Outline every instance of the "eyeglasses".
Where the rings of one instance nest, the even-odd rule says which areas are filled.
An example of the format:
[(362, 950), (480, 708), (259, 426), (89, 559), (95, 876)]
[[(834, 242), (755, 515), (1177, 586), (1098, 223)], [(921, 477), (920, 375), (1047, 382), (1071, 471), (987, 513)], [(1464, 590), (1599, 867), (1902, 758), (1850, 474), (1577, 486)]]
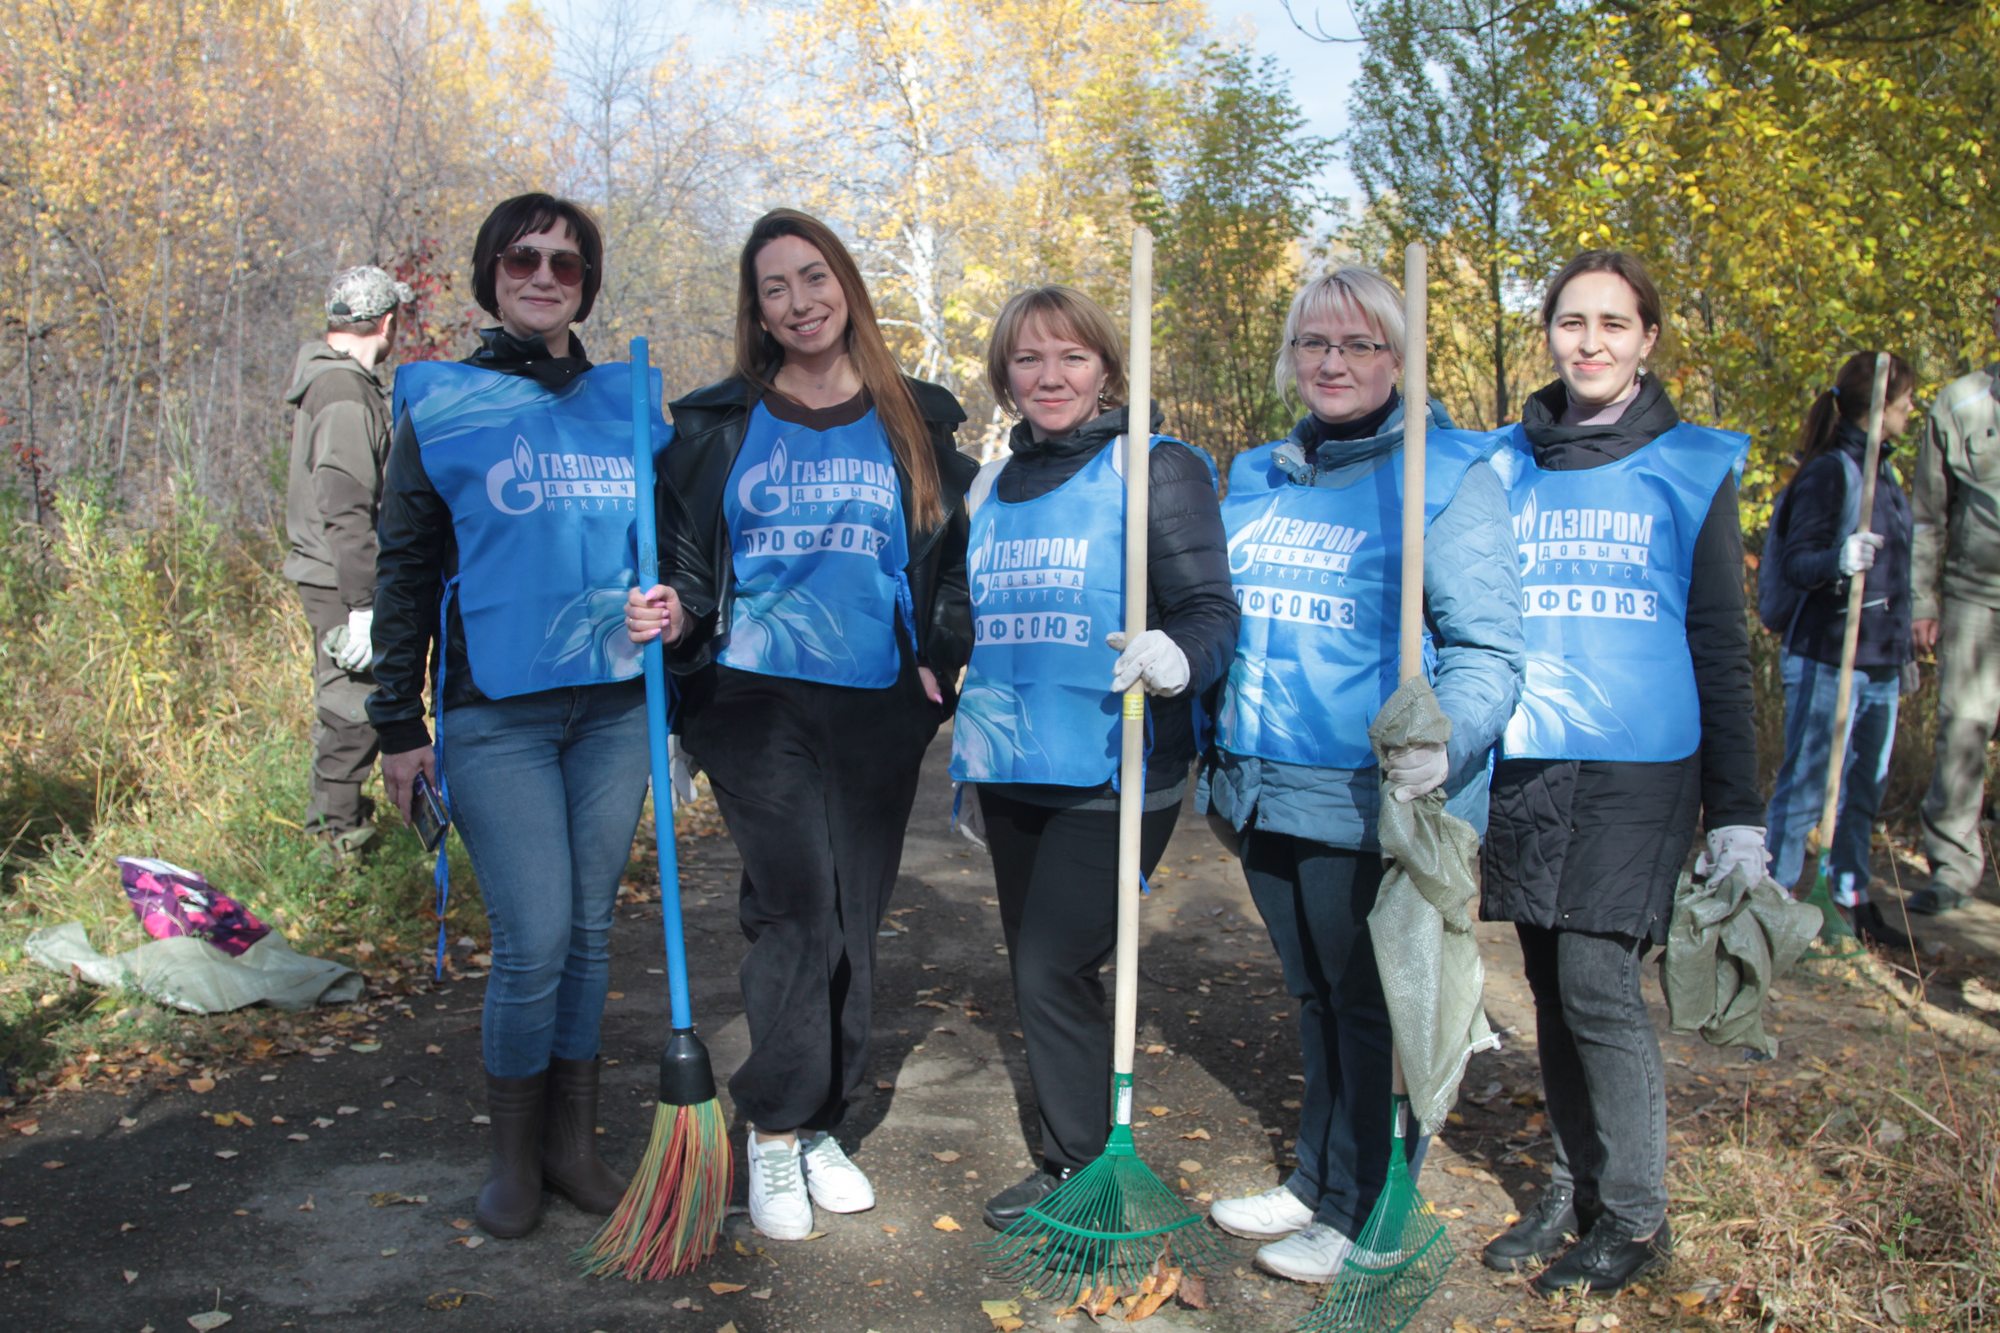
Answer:
[(1332, 351), (1339, 351), (1345, 363), (1352, 365), (1366, 364), (1382, 353), (1390, 350), (1389, 344), (1358, 338), (1335, 343), (1319, 337), (1311, 335), (1293, 338), (1290, 342), (1297, 360), (1308, 365), (1323, 362)]
[(554, 281), (567, 288), (580, 285), (588, 266), (581, 254), (575, 251), (546, 249), (530, 245), (518, 244), (507, 247), (497, 257), (497, 263), (510, 278), (521, 282), (536, 276), (545, 258)]

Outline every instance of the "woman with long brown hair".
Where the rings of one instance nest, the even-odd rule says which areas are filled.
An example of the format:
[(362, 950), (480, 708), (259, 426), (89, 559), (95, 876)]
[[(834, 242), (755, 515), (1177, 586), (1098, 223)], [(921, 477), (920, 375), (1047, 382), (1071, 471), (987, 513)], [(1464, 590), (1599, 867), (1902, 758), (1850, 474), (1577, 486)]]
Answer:
[(773, 1239), (801, 1239), (813, 1230), (813, 1204), (838, 1213), (873, 1207), (873, 1188), (832, 1136), (866, 1070), (877, 933), (895, 878), (924, 750), (953, 705), (950, 692), (971, 650), (963, 495), (977, 467), (952, 444), (965, 412), (947, 390), (903, 376), (884, 341), (857, 265), (829, 227), (797, 210), (777, 209), (756, 221), (741, 252), (734, 374), (669, 405), (675, 433), (659, 482), (663, 584), (628, 597), (627, 628), (641, 642), (662, 631), (682, 692), (679, 731), (692, 759), (706, 771), (744, 864), (739, 915), (750, 946), (739, 971), (753, 1048), (729, 1084), (735, 1106), (747, 1121), (752, 1223)]
[(1913, 526), (1910, 502), (1889, 459), (1893, 441), (1904, 433), (1913, 411), (1914, 371), (1901, 357), (1891, 357), (1873, 509), (1865, 532), (1858, 530), (1875, 352), (1852, 354), (1810, 406), (1801, 431), (1798, 469), (1773, 513), (1765, 554), (1782, 548), (1781, 566), (1773, 571), (1796, 596), (1796, 606), (1783, 632), (1782, 676), (1785, 692), (1784, 753), (1767, 813), (1766, 840), (1773, 860), (1772, 877), (1789, 889), (1799, 882), (1804, 868), (1807, 835), (1819, 818), (1832, 746), (1837, 688), (1851, 576), (1865, 574), (1841, 797), (1831, 847), (1832, 895), (1863, 939), (1896, 948), (1908, 938), (1885, 920), (1869, 892), (1872, 831), (1892, 757), (1903, 671), (1913, 660), (1911, 570)]

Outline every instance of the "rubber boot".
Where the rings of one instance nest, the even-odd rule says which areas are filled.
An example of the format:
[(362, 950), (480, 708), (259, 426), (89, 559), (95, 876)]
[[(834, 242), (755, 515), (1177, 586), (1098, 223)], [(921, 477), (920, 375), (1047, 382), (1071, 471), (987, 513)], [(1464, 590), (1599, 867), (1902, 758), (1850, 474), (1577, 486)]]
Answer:
[(547, 1072), (524, 1078), (504, 1078), (486, 1075), (488, 1109), (494, 1143), (490, 1172), (479, 1193), (474, 1216), (479, 1227), (496, 1238), (516, 1238), (530, 1233), (539, 1221), (542, 1205), (541, 1143), (546, 1116), (548, 1079)]
[(552, 1059), (549, 1069), (547, 1122), (542, 1143), (542, 1174), (548, 1186), (569, 1199), (582, 1212), (605, 1216), (613, 1212), (624, 1195), (626, 1184), (598, 1157), (595, 1134), (599, 1099), (599, 1065), (596, 1059), (572, 1060)]

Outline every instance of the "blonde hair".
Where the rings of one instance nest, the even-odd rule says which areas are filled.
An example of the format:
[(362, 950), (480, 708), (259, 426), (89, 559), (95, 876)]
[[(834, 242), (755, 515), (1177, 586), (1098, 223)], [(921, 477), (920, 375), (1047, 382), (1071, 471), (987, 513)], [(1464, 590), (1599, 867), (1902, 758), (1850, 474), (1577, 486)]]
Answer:
[(997, 403), (1006, 411), (1017, 416), (1022, 413), (1009, 388), (1009, 361), (1030, 324), (1040, 322), (1048, 331), (1073, 340), (1095, 352), (1103, 362), (1107, 377), (1102, 397), (1107, 408), (1124, 405), (1128, 394), (1122, 340), (1112, 318), (1099, 304), (1081, 292), (1067, 286), (1052, 284), (1024, 290), (1009, 298), (996, 319), (989, 340), (986, 358), (988, 381)]
[(1358, 313), (1385, 342), (1399, 362), (1404, 355), (1406, 328), (1402, 294), (1377, 271), (1363, 266), (1344, 266), (1300, 288), (1291, 304), (1274, 364), (1274, 385), (1281, 399), (1290, 400), (1297, 392), (1297, 373), (1291, 345), (1302, 324), (1321, 315), (1350, 310)]

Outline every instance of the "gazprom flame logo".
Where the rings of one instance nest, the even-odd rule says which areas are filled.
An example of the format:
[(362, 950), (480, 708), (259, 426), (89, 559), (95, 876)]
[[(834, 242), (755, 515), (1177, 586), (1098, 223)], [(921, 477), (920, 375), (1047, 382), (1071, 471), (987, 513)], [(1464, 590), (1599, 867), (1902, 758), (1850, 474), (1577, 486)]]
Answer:
[(1275, 499), (1272, 506), (1230, 537), (1227, 544), (1229, 570), (1232, 575), (1244, 575), (1255, 561), (1255, 556), (1263, 534), (1270, 524), (1274, 516), (1276, 504)]
[(509, 454), (490, 468), (485, 479), (488, 498), (495, 510), (508, 515), (524, 515), (549, 505), (590, 510), (632, 505), (635, 493), (635, 475), (630, 457), (565, 451), (538, 454), (524, 436), (517, 435)]
[(543, 500), (541, 488), (536, 482), (533, 450), (524, 437), (517, 435), (509, 458), (496, 463), (487, 476), (487, 495), (495, 509), (507, 514), (525, 514), (539, 507)]
[(770, 516), (786, 511), (790, 505), (790, 496), (786, 481), (790, 468), (788, 451), (782, 436), (774, 443), (766, 461), (745, 470), (738, 484), (738, 503), (745, 511), (761, 516)]
[(1534, 569), (1536, 562), (1536, 545), (1535, 536), (1539, 519), (1540, 509), (1538, 497), (1531, 492), (1521, 512), (1513, 517), (1512, 521), (1521, 561), (1521, 572), (1525, 575)]

